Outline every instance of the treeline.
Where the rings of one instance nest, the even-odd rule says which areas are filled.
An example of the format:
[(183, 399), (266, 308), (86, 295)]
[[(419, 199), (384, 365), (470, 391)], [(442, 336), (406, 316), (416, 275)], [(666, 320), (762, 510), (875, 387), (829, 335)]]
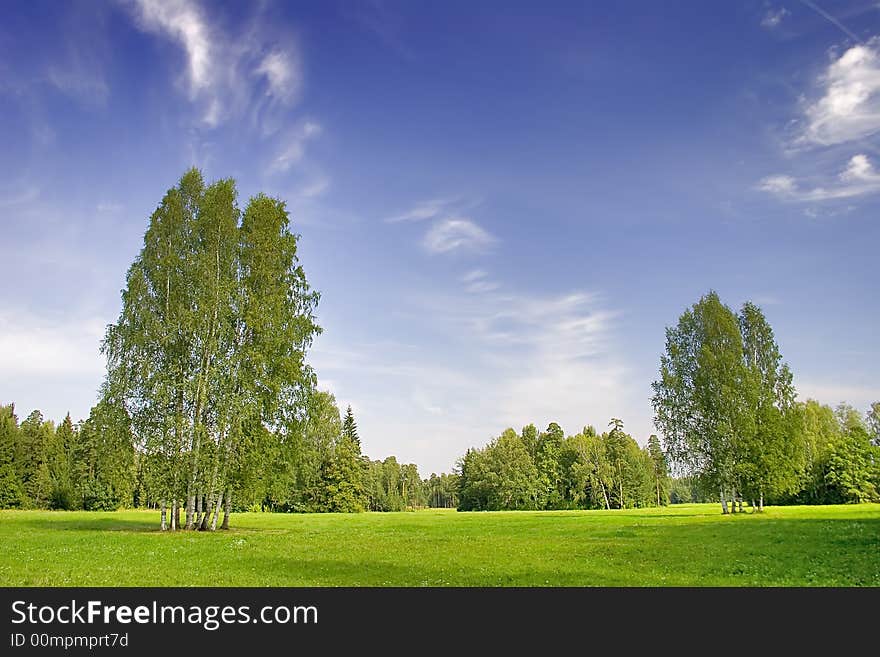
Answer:
[(667, 329), (665, 354), (661, 357), (660, 378), (653, 383), (654, 424), (663, 434), (662, 442), (652, 435), (644, 448), (623, 431), (622, 421), (612, 418), (609, 431), (600, 434), (591, 426), (568, 438), (556, 422), (541, 433), (531, 424), (518, 434), (511, 428), (482, 449), (470, 449), (459, 462), (459, 510), (599, 508), (629, 508), (680, 502), (720, 501), (723, 513), (742, 511), (744, 502), (761, 511), (766, 501), (775, 504), (829, 504), (880, 501), (880, 402), (875, 402), (864, 415), (843, 402), (835, 410), (814, 400), (798, 402), (791, 371), (783, 360), (770, 324), (759, 307), (747, 301), (738, 314), (722, 303), (716, 293), (710, 292), (680, 316), (678, 324)]
[(509, 428), (484, 448), (469, 450), (459, 462), (459, 511), (526, 509), (618, 509), (668, 504), (671, 483), (665, 456), (655, 435), (644, 449), (624, 430), (620, 419), (612, 419), (609, 430), (600, 434), (591, 426), (568, 438), (557, 423), (551, 423), (543, 433), (532, 424), (525, 426), (520, 434)]
[(704, 490), (714, 490), (724, 513), (740, 508), (745, 499), (761, 510), (765, 500), (781, 503), (842, 503), (880, 500), (880, 403), (874, 403), (864, 416), (844, 403), (834, 410), (813, 400), (797, 402), (792, 373), (782, 357), (770, 324), (757, 306), (747, 301), (738, 313), (723, 304), (717, 294), (711, 291), (681, 315), (676, 326), (667, 329), (665, 354), (661, 357), (660, 378), (653, 383), (654, 424), (663, 433), (666, 455), (678, 474), (690, 476)]
[(110, 510), (137, 504), (139, 492), (136, 457), (130, 436), (113, 430), (118, 424), (112, 416), (112, 409), (98, 405), (88, 420), (74, 424), (69, 415), (56, 427), (52, 421), (45, 420), (37, 409), (19, 423), (13, 405), (0, 406), (0, 508), (30, 508)]
[[(432, 475), (422, 481), (415, 464), (400, 464), (393, 455), (380, 462), (363, 455), (356, 422), (350, 406), (342, 419), (333, 395), (320, 391), (312, 395), (297, 433), (277, 434), (261, 429), (249, 437), (251, 457), (258, 466), (250, 469), (251, 476), (239, 480), (232, 511), (323, 512), (400, 511), (425, 507), (454, 508), (458, 499), (457, 476), (448, 474)], [(121, 508), (161, 508), (163, 462), (139, 447), (127, 420), (110, 405), (98, 404), (85, 421), (73, 423), (69, 415), (58, 425), (34, 411), (20, 422), (12, 405), (0, 406), (0, 508), (31, 508), (65, 510), (115, 510)], [(197, 523), (208, 515), (208, 499), (204, 493), (197, 495), (194, 512)]]
[[(772, 491), (766, 499), (769, 504), (789, 505), (796, 504), (835, 504), (880, 501), (880, 425), (875, 422), (880, 416), (880, 403), (875, 403), (864, 416), (845, 402), (834, 408), (809, 399), (806, 403), (797, 403), (791, 411), (792, 428), (790, 460), (783, 470), (790, 479), (789, 485), (781, 491)], [(670, 502), (720, 502), (719, 491), (707, 480), (698, 476), (684, 476), (670, 480)], [(746, 501), (760, 506), (759, 498)]]
[[(554, 422), (540, 434), (532, 423), (519, 433), (509, 428), (482, 449), (470, 449), (458, 463), (459, 511), (547, 509), (612, 509), (720, 501), (720, 492), (711, 480), (693, 473), (672, 477), (667, 456), (657, 436), (651, 435), (645, 447), (640, 447), (615, 418), (607, 431), (600, 434), (590, 425), (578, 434), (565, 437), (562, 429)], [(771, 478), (775, 485), (757, 490), (757, 495), (748, 496), (749, 489), (742, 478), (730, 489), (742, 492), (731, 499), (742, 510), (743, 500), (759, 510), (763, 504), (833, 504), (880, 501), (880, 403), (875, 403), (864, 416), (844, 402), (835, 409), (811, 399), (803, 403), (795, 402), (787, 413), (786, 451)], [(755, 464), (741, 463), (743, 471)]]

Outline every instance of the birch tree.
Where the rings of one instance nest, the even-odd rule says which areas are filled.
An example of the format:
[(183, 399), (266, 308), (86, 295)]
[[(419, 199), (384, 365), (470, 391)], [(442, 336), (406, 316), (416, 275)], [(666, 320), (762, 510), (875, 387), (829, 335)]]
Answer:
[(743, 343), (743, 356), (747, 374), (748, 398), (752, 404), (753, 432), (742, 437), (743, 456), (739, 463), (739, 473), (742, 484), (757, 502), (756, 509), (762, 511), (766, 494), (781, 495), (796, 492), (803, 466), (800, 457), (803, 452), (798, 446), (794, 414), (795, 392), (792, 381), (792, 374), (782, 358), (771, 327), (760, 309), (750, 302), (746, 302), (738, 315)]
[(743, 342), (737, 317), (727, 306), (723, 305), (715, 292), (710, 292), (682, 314), (676, 326), (666, 329), (666, 351), (661, 358), (660, 378), (652, 384), (655, 424), (663, 433), (669, 458), (682, 474), (693, 474), (719, 492), (723, 514), (730, 512), (726, 499), (736, 497), (736, 477), (742, 437), (752, 435), (754, 419), (751, 410), (753, 406), (749, 398), (748, 372), (743, 362)]
[(169, 191), (151, 217), (143, 247), (128, 272), (119, 320), (108, 328), (102, 348), (109, 361), (104, 393), (124, 410), (139, 450), (149, 457), (151, 489), (160, 499), (162, 528), (178, 529), (180, 506), (185, 507), (185, 529), (215, 529), (222, 509), (227, 527), (232, 497), (255, 471), (260, 455), (273, 449), (285, 422), (301, 414), (302, 400), (314, 384), (314, 376), (305, 361), (306, 351), (319, 330), (313, 314), (319, 295), (310, 289), (297, 255), (298, 236), (291, 233), (285, 203), (261, 194), (252, 198), (242, 214), (233, 180), (221, 180), (206, 187), (199, 171), (192, 169)]

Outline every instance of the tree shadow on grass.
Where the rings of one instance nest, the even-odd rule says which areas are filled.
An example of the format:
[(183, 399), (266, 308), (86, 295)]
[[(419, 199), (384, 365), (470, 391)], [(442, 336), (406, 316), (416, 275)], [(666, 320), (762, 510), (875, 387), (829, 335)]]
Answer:
[(110, 512), (105, 516), (100, 516), (84, 518), (72, 518), (58, 517), (17, 519), (15, 524), (35, 529), (50, 531), (105, 531), (145, 533), (160, 532), (159, 523), (152, 520), (136, 520), (113, 517)]

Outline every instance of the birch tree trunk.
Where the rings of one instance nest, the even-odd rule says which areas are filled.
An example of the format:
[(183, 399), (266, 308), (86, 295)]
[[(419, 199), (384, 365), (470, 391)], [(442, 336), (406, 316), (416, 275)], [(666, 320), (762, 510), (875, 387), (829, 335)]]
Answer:
[(211, 521), (210, 528), (211, 531), (216, 531), (217, 523), (223, 499), (223, 491), (221, 490), (218, 494), (217, 501), (215, 506), (215, 510)]
[(227, 488), (225, 500), (224, 516), (222, 524), (221, 529), (225, 530), (229, 530), (229, 524), (231, 509), (231, 486)]
[(764, 508), (764, 504), (763, 491), (761, 491), (759, 495), (759, 503), (758, 508), (759, 512), (763, 512)]
[(200, 531), (204, 531), (207, 529), (209, 520), (213, 511), (213, 505), (214, 499), (213, 495), (209, 493), (206, 499), (206, 504), (207, 508), (205, 514), (202, 518), (201, 523), (196, 527)]
[(163, 499), (161, 502), (161, 530), (166, 532), (167, 528), (167, 522), (166, 515), (167, 513), (165, 500)]
[(610, 502), (608, 494), (604, 484), (605, 483), (600, 481), (601, 486), (605, 503), (606, 505), (606, 510), (610, 510)]
[(728, 514), (729, 511), (723, 488), (720, 488), (720, 498), (722, 509), (723, 514)]
[(200, 524), (203, 507), (202, 502), (203, 502), (202, 497), (203, 494), (202, 491), (196, 491), (196, 507), (195, 516), (196, 520), (195, 523), (197, 527)]

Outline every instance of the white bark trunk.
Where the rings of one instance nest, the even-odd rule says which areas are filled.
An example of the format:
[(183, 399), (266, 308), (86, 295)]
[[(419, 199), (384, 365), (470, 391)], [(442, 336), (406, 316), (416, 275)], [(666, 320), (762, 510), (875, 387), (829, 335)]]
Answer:
[(728, 514), (729, 511), (723, 488), (720, 491), (720, 497), (722, 509), (723, 514)]
[(164, 499), (161, 503), (161, 530), (166, 532), (167, 528), (167, 511)]
[(606, 506), (606, 510), (610, 510), (610, 502), (607, 491), (603, 482), (600, 482), (603, 494), (604, 499)]
[(211, 531), (216, 531), (217, 524), (219, 516), (223, 498), (223, 493), (221, 490), (218, 494), (217, 502), (215, 506), (215, 510), (212, 518), (210, 527)]
[(231, 489), (227, 489), (225, 501), (224, 516), (222, 524), (221, 529), (225, 530), (229, 530), (229, 523), (231, 511)]

